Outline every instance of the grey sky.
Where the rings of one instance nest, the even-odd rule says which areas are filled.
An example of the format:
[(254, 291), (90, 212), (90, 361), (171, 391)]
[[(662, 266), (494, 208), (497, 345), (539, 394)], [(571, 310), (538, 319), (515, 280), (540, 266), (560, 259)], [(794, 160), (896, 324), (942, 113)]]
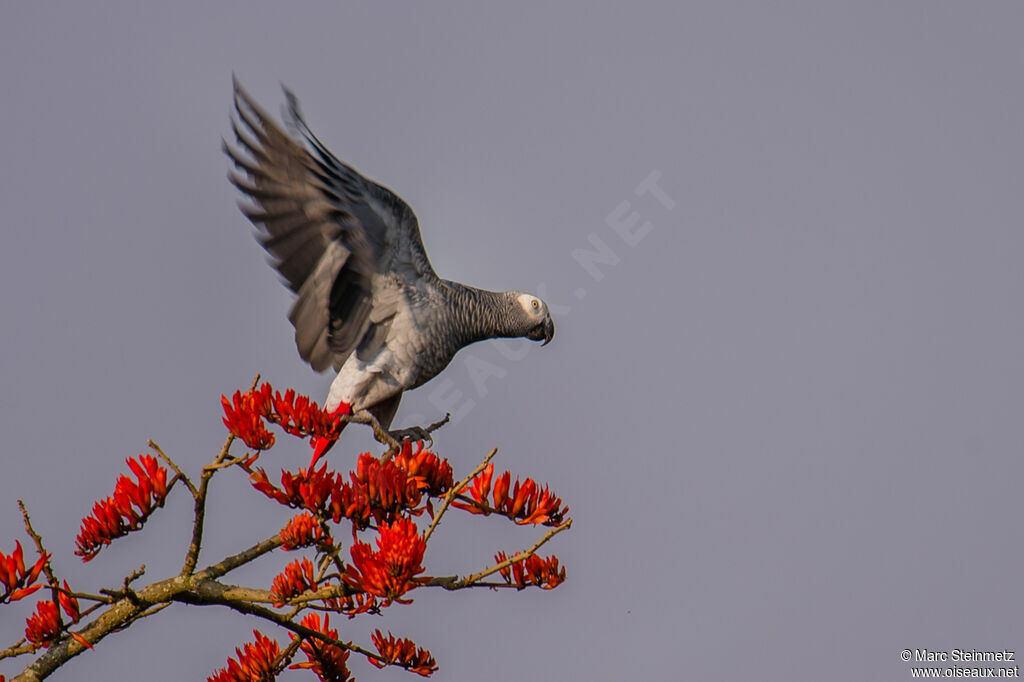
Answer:
[[(465, 471), (497, 444), (500, 466), (548, 482), (570, 505), (577, 525), (550, 546), (568, 568), (569, 581), (553, 592), (424, 594), (376, 622), (341, 623), (342, 635), (367, 643), (370, 625), (412, 637), (440, 660), (438, 679), (910, 680), (902, 648), (1023, 650), (1021, 497), (1024, 390), (1024, 231), (1021, 6), (1011, 2), (524, 4), (433, 3), (402, 7), (371, 3), (106, 3), (104, 11), (78, 3), (7, 3), (0, 12), (0, 198), (6, 227), (0, 265), (3, 468), (0, 477), (0, 551), (23, 535), (14, 499), (25, 498), (63, 576), (85, 590), (147, 563), (153, 580), (178, 569), (187, 539), (190, 506), (179, 490), (143, 533), (120, 541), (85, 566), (71, 555), (79, 521), (150, 437), (194, 472), (223, 442), (218, 396), (249, 384), (254, 373), (322, 400), (331, 377), (315, 375), (297, 356), (286, 316), (289, 300), (235, 205), (219, 144), (228, 133), (231, 72), (272, 112), (280, 110), (282, 81), (300, 96), (310, 126), (335, 153), (404, 197), (417, 213), (431, 260), (441, 275), (483, 287), (532, 289), (563, 308), (549, 347), (483, 344), (464, 351), (436, 381), (406, 396), (395, 424), (438, 418), (453, 395), (465, 416), (439, 434), (438, 450)], [(56, 680), (205, 679), (260, 624), (214, 609), (180, 608), (112, 637), (56, 675)], [(252, 495), (242, 476), (216, 481), (206, 558), (246, 547), (286, 518), (283, 510)], [(433, 573), (483, 568), (495, 550), (529, 546), (537, 532), (450, 517), (428, 556)], [(615, 254), (597, 282), (572, 254), (597, 238)], [(631, 247), (608, 225), (636, 211), (641, 239)], [(2, 645), (19, 638), (24, 613), (0, 609)], [(284, 562), (279, 558), (233, 579), (265, 584)], [(370, 441), (349, 431), (332, 456), (353, 458)], [(269, 471), (296, 464), (303, 445), (270, 453)], [(634, 189), (654, 172), (674, 207)], [(356, 664), (360, 679), (413, 679)], [(8, 677), (29, 661), (0, 662)]]

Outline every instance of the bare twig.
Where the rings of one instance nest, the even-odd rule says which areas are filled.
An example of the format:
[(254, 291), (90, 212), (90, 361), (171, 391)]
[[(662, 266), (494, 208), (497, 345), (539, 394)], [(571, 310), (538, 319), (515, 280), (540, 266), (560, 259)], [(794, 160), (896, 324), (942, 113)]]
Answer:
[[(32, 527), (30, 518), (25, 503), (19, 499), (18, 504), (22, 514), (25, 527), (27, 532), (33, 540), (40, 556), (47, 555), (43, 546), (41, 537)], [(47, 578), (51, 587), (57, 585), (58, 581), (52, 569), (49, 559), (43, 565), (43, 571)]]
[[(216, 466), (222, 463), (228, 456), (235, 437), (230, 433), (220, 451), (211, 464), (214, 468), (204, 468), (202, 472), (199, 487), (195, 494), (193, 534), (180, 575), (185, 576), (192, 574), (197, 564), (202, 542), (206, 509), (205, 505), (209, 484), (216, 470)], [(261, 375), (257, 373), (251, 386), (250, 391), (255, 389), (259, 382)]]
[(484, 470), (490, 461), (498, 452), (498, 448), (493, 448), (490, 452), (472, 472), (457, 484), (453, 486), (445, 496), (441, 506), (424, 535), (424, 542), (428, 541), (443, 516), (456, 497), (478, 474)]
[(24, 637), (17, 642), (4, 650), (0, 651), (0, 660), (34, 652), (36, 647), (28, 642)]
[(69, 596), (80, 599), (102, 603), (109, 603), (112, 601), (110, 597), (91, 594), (62, 588), (58, 588), (58, 591)]
[[(51, 592), (53, 604), (59, 604), (59, 582), (52, 568), (50, 561), (50, 556), (46, 553), (42, 543), (42, 538), (32, 527), (30, 518), (26, 506), (23, 501), (19, 499), (18, 504), (22, 514), (25, 527), (27, 532), (33, 540), (40, 557), (46, 557), (43, 567), (43, 571), (47, 579)], [(63, 617), (59, 608), (57, 612), (58, 627), (63, 629)]]
[(129, 585), (142, 576), (146, 572), (146, 567), (144, 564), (124, 578), (121, 590), (113, 590), (105, 588), (100, 589), (101, 594), (103, 594), (114, 599), (127, 599), (134, 604), (139, 604), (139, 596)]
[(214, 471), (219, 469), (228, 468), (237, 464), (244, 462), (249, 459), (250, 455), (245, 455), (227, 459), (217, 464), (208, 464), (203, 467), (203, 471)]
[(513, 564), (524, 560), (535, 554), (537, 550), (557, 534), (571, 527), (573, 519), (568, 519), (559, 526), (552, 528), (539, 539), (533, 546), (506, 559), (483, 571), (471, 575), (450, 585), (441, 585), (451, 590), (472, 586), (483, 578), (501, 570)]
[[(172, 605), (172, 602), (167, 601), (153, 606), (139, 613), (138, 615), (134, 616), (131, 622), (150, 616), (154, 615)], [(125, 627), (127, 627), (127, 623)]]
[(459, 576), (440, 576), (431, 578), (428, 582), (423, 583), (422, 587), (443, 587), (449, 590), (475, 588), (484, 588), (503, 589), (510, 588), (519, 590), (522, 589), (518, 585), (502, 582), (495, 582), (479, 581), (472, 584), (459, 587), (453, 586), (460, 580)]
[(294, 639), (277, 657), (273, 669), (278, 675), (285, 670), (297, 652), (302, 643), (302, 639)]
[(187, 475), (183, 472), (171, 458), (165, 454), (158, 444), (151, 439), (147, 440), (148, 446), (169, 466), (186, 485), (194, 498), (198, 495), (198, 491)]
[(440, 420), (431, 424), (425, 429), (428, 433), (432, 433), (439, 429), (450, 421), (451, 417), (451, 413), (446, 413), (444, 417)]
[(237, 554), (228, 557), (194, 574), (197, 579), (217, 578), (238, 567), (252, 561), (260, 556), (274, 550), (281, 545), (280, 532), (257, 544)]

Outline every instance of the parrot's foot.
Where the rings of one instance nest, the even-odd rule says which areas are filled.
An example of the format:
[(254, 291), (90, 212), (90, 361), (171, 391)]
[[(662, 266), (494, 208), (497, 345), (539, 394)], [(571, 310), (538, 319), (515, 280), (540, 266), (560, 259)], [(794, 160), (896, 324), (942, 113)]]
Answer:
[(431, 434), (426, 428), (419, 426), (414, 426), (397, 430), (389, 431), (388, 435), (397, 442), (401, 444), (404, 440), (415, 441), (422, 441), (433, 446), (433, 440)]
[(450, 420), (450, 413), (446, 413), (445, 417), (438, 421), (426, 427), (418, 426), (413, 426), (406, 428), (388, 432), (388, 435), (398, 443), (402, 443), (404, 440), (415, 441), (421, 441), (432, 446), (433, 442), (432, 433), (440, 428)]

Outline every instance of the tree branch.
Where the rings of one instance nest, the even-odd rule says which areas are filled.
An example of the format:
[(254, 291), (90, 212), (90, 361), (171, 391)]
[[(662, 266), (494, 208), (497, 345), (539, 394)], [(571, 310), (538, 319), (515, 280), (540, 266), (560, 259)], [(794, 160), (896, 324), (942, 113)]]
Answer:
[[(76, 633), (93, 645), (109, 635), (122, 630), (136, 620), (153, 614), (175, 601), (178, 594), (192, 590), (206, 582), (214, 582), (216, 578), (277, 548), (281, 543), (279, 532), (270, 538), (191, 575), (179, 575), (153, 583), (138, 590), (129, 589), (128, 584), (141, 575), (140, 571), (135, 571), (125, 579), (125, 587), (119, 591), (111, 591), (116, 598), (98, 617)], [(42, 680), (68, 661), (82, 652), (86, 648), (73, 638), (68, 638), (53, 645), (14, 680), (29, 682)], [(34, 647), (28, 651), (15, 651), (11, 655), (34, 651)]]
[(229, 587), (213, 580), (204, 580), (193, 590), (180, 592), (172, 598), (179, 602), (198, 605), (222, 605), (244, 614), (258, 617), (276, 624), (305, 638), (311, 638), (361, 654), (385, 664), (388, 664), (380, 655), (354, 644), (338, 640), (318, 631), (294, 622), (286, 615), (244, 600), (236, 599), (227, 596), (230, 592)]
[[(51, 598), (54, 604), (60, 604), (59, 598), (59, 583), (53, 570), (48, 556), (43, 546), (41, 536), (34, 531), (26, 506), (23, 501), (19, 499), (18, 504), (22, 514), (25, 527), (27, 532), (34, 542), (40, 557), (47, 557), (43, 567), (43, 572), (47, 578), (51, 593)], [(63, 628), (63, 617), (60, 609), (58, 607), (57, 614), (58, 627)]]
[(427, 542), (447, 510), (456, 497), (478, 474), (484, 470), (489, 462), (498, 453), (498, 448), (494, 447), (490, 452), (474, 470), (457, 484), (453, 486), (445, 496), (442, 505), (424, 535), (424, 542)]
[(456, 579), (449, 583), (436, 579), (427, 584), (442, 586), (449, 590), (455, 590), (473, 586), (482, 579), (511, 565), (524, 560), (535, 554), (538, 549), (559, 533), (571, 527), (573, 519), (569, 519), (562, 524), (549, 530), (531, 547), (508, 558), (483, 571), (468, 576), (460, 580)]
[[(212, 462), (213, 468), (204, 468), (202, 472), (198, 490), (195, 495), (193, 534), (180, 575), (190, 575), (194, 570), (197, 563), (202, 541), (205, 517), (205, 503), (208, 492), (209, 483), (217, 469), (216, 465), (220, 464), (227, 458), (235, 436), (231, 433), (227, 438), (219, 453)], [(249, 390), (254, 390), (258, 385), (261, 375), (257, 373)]]
[(171, 458), (165, 454), (158, 444), (151, 439), (146, 441), (150, 448), (174, 471), (181, 480), (183, 480), (194, 498), (198, 495), (198, 491), (187, 475), (183, 472)]
[[(221, 582), (220, 577), (283, 546), (280, 531), (254, 545), (199, 569), (204, 534), (206, 505), (213, 476), (219, 469), (241, 464), (244, 470), (256, 456), (234, 457), (230, 450), (236, 436), (229, 435), (217, 455), (201, 471), (201, 477), (193, 482), (154, 440), (147, 441), (150, 448), (175, 474), (170, 487), (180, 478), (189, 489), (194, 501), (192, 535), (180, 573), (138, 588), (132, 584), (145, 573), (145, 565), (125, 577), (119, 589), (98, 589), (99, 594), (80, 593), (59, 585), (40, 535), (33, 529), (26, 506), (19, 501), (26, 528), (38, 551), (57, 614), (48, 608), (41, 609), (36, 629), (43, 634), (32, 642), (24, 638), (0, 653), (0, 659), (26, 654), (39, 655), (14, 680), (43, 680), (93, 644), (175, 604), (225, 606), (237, 612), (267, 621), (290, 632), (292, 639), (271, 663), (277, 671), (285, 670), (304, 642), (325, 644), (365, 656), (376, 665), (401, 667), (425, 674), (434, 669), (433, 658), (422, 649), (405, 651), (412, 644), (402, 639), (397, 646), (393, 640), (379, 653), (298, 623), (302, 611), (348, 614), (380, 613), (375, 597), (343, 582), (347, 567), (338, 554), (342, 545), (333, 543), (331, 525), (319, 514), (315, 514), (321, 533), (305, 523), (285, 527), (304, 532), (302, 545), (317, 537), (318, 567), (306, 576), (321, 588), (306, 591), (283, 601), (271, 590)], [(474, 587), (522, 589), (514, 585), (486, 578), (530, 557), (556, 535), (572, 526), (571, 518), (548, 530), (531, 547), (484, 570), (469, 575), (412, 579), (408, 586), (439, 586), (449, 590)], [(430, 539), (454, 501), (475, 503), (480, 509), (503, 516), (509, 515), (469, 500), (464, 491), (489, 465), (499, 450), (494, 447), (471, 472), (442, 495), (427, 496), (441, 503), (422, 537), (423, 544)], [(389, 448), (381, 457), (382, 462), (403, 447), (370, 412), (342, 416), (343, 421), (370, 425), (376, 438)], [(74, 624), (61, 620), (60, 601), (66, 595), (95, 602), (80, 612), (74, 607)], [(381, 513), (361, 487), (354, 472), (350, 474), (358, 502), (375, 514)], [(416, 426), (415, 434), (424, 437), (448, 422), (448, 416), (424, 429)], [(413, 479), (385, 482), (400, 491)], [(366, 527), (353, 521), (353, 542)], [(331, 471), (332, 481), (341, 487), (340, 474)], [(249, 391), (255, 391), (261, 378), (257, 374)], [(251, 418), (266, 419), (264, 412), (253, 412)], [(409, 509), (407, 518), (420, 513), (423, 509)], [(388, 539), (377, 540), (382, 552)], [(374, 524), (368, 525), (370, 532), (380, 532)]]

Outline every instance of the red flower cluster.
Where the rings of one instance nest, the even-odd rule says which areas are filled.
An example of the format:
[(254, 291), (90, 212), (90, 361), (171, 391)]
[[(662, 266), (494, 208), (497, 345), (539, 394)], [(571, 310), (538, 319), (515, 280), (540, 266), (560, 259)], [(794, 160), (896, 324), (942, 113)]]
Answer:
[(453, 478), (452, 468), (446, 459), (442, 460), (434, 453), (424, 448), (422, 441), (416, 443), (417, 448), (416, 453), (412, 451), (413, 444), (409, 441), (404, 441), (401, 451), (393, 457), (392, 461), (398, 466), (405, 471), (410, 480), (414, 480), (419, 489), (431, 496), (440, 496), (448, 492), (453, 484)]
[[(338, 645), (327, 643), (313, 637), (304, 637), (300, 646), (307, 658), (307, 662), (290, 665), (291, 669), (312, 669), (322, 682), (348, 682), (353, 679), (347, 667), (347, 661), (350, 655), (350, 651)], [(310, 613), (301, 621), (301, 625), (321, 633), (333, 639), (338, 640), (338, 631), (329, 627), (329, 616), (325, 615), (322, 627), (319, 614)]]
[(36, 561), (31, 570), (27, 570), (23, 557), (23, 550), (20, 542), (16, 541), (16, 547), (11, 555), (6, 555), (0, 551), (0, 583), (4, 587), (0, 595), (0, 603), (19, 600), (31, 594), (42, 587), (42, 585), (32, 585), (38, 578), (49, 556), (44, 554)]
[(77, 548), (75, 553), (85, 561), (91, 560), (102, 548), (113, 540), (141, 527), (156, 508), (162, 506), (168, 492), (167, 481), (167, 470), (158, 464), (156, 458), (150, 455), (141, 454), (138, 458), (127, 458), (127, 463), (136, 477), (137, 482), (122, 474), (117, 480), (113, 496), (97, 502), (94, 506), (91, 515), (83, 519), (79, 535), (76, 540)]
[(320, 523), (310, 513), (306, 512), (292, 518), (286, 526), (281, 530), (280, 535), (283, 549), (291, 550), (316, 544), (317, 546), (328, 547), (333, 545), (331, 537), (325, 533)]
[(303, 508), (322, 518), (331, 518), (336, 524), (342, 518), (350, 518), (358, 529), (366, 528), (372, 518), (377, 524), (392, 523), (404, 510), (419, 515), (427, 506), (420, 507), (424, 493), (441, 494), (452, 486), (452, 467), (435, 454), (421, 448), (414, 454), (408, 446), (393, 459), (382, 462), (368, 453), (363, 453), (358, 460), (356, 471), (350, 473), (350, 482), (345, 482), (340, 474), (328, 470), (326, 461), (320, 468), (301, 469), (295, 474), (282, 470), (280, 487), (273, 486), (263, 468), (251, 474), (250, 482), (257, 490), (284, 505)]
[(267, 430), (263, 423), (267, 406), (262, 394), (257, 391), (249, 391), (244, 394), (240, 391), (236, 391), (231, 402), (222, 394), (222, 405), (225, 415), (222, 420), (224, 424), (235, 437), (239, 438), (250, 448), (257, 450), (263, 450), (271, 448), (275, 441), (274, 435)]
[(314, 574), (314, 567), (307, 557), (300, 560), (296, 560), (287, 565), (284, 572), (275, 577), (270, 591), (279, 599), (274, 605), (280, 607), (288, 600), (309, 590), (315, 591), (318, 587)]
[(397, 665), (426, 677), (437, 671), (438, 667), (435, 660), (428, 650), (417, 647), (415, 643), (408, 638), (396, 639), (389, 630), (387, 640), (378, 628), (372, 635), (372, 640), (386, 663), (382, 663), (376, 659), (368, 657), (369, 661), (378, 668), (382, 668), (389, 664)]
[(245, 644), (243, 649), (235, 648), (237, 659), (228, 658), (226, 667), (221, 669), (208, 677), (208, 682), (246, 682), (272, 680), (276, 678), (277, 673), (275, 669), (280, 651), (279, 643), (254, 630), (255, 642)]
[[(36, 612), (26, 620), (26, 639), (35, 646), (50, 645), (57, 639), (63, 627), (57, 605), (51, 600), (45, 600), (37, 603)], [(58, 591), (58, 600), (61, 607), (72, 623), (78, 622), (80, 618), (80, 610), (78, 598)], [(92, 645), (76, 633), (68, 633), (84, 646), (91, 649)], [(65, 591), (70, 591), (68, 583), (64, 581), (63, 586)]]
[(561, 507), (561, 499), (550, 492), (547, 486), (540, 488), (536, 482), (529, 478), (521, 485), (518, 477), (510, 492), (511, 473), (507, 471), (494, 482), (492, 504), (488, 505), (488, 496), (491, 492), (494, 466), (492, 462), (471, 482), (470, 493), (474, 502), (453, 502), (453, 506), (475, 514), (487, 514), (494, 512), (505, 515), (519, 524), (543, 524), (549, 526), (558, 526), (569, 511), (568, 507)]
[(27, 619), (27, 626), (25, 631), (26, 637), (33, 645), (39, 646), (53, 642), (60, 633), (60, 622), (58, 606), (52, 601), (44, 600), (37, 604), (35, 613)]
[(416, 577), (425, 570), (421, 564), (426, 545), (415, 524), (411, 520), (403, 518), (379, 528), (378, 549), (375, 553), (367, 543), (357, 542), (350, 548), (352, 563), (348, 567), (343, 580), (354, 588), (385, 599), (389, 604), (392, 599), (407, 604), (400, 597), (424, 581)]
[[(402, 511), (408, 510), (418, 516), (426, 507), (419, 507), (424, 493), (435, 496), (445, 493), (452, 485), (452, 470), (446, 459), (442, 460), (433, 453), (420, 447), (414, 455), (411, 451), (411, 444), (406, 442), (401, 452), (393, 458), (383, 462), (368, 453), (360, 454), (356, 470), (350, 474), (353, 490), (358, 498), (365, 498), (365, 507), (360, 510), (363, 514), (362, 521), (372, 515), (378, 525), (393, 522)], [(355, 520), (359, 517), (345, 514)]]
[[(250, 476), (250, 482), (256, 489), (280, 503), (288, 506), (305, 508), (317, 516), (330, 517), (332, 513), (328, 505), (333, 494), (337, 497), (337, 489), (342, 485), (340, 475), (327, 470), (326, 462), (318, 469), (312, 467), (308, 470), (300, 469), (296, 475), (282, 469), (281, 478), (281, 489), (270, 483), (266, 473), (263, 469), (259, 469)], [(340, 520), (340, 513), (334, 521)]]
[(301, 437), (314, 436), (335, 440), (340, 430), (337, 420), (307, 397), (296, 394), (294, 390), (288, 389), (284, 395), (274, 391), (270, 384), (264, 383), (258, 388), (246, 392), (236, 391), (231, 400), (222, 395), (222, 404), (225, 414), (223, 422), (230, 432), (245, 442), (248, 447), (257, 450), (267, 450), (275, 444), (274, 435), (267, 430), (262, 421), (277, 424), (290, 434)]
[[(555, 555), (545, 558), (531, 555), (525, 559), (514, 563), (504, 568), (499, 571), (506, 583), (514, 585), (520, 590), (529, 585), (535, 585), (544, 589), (552, 589), (562, 583), (566, 577), (565, 567), (559, 567), (559, 561)], [(494, 556), (497, 563), (505, 562), (508, 558), (504, 552), (500, 552)]]

